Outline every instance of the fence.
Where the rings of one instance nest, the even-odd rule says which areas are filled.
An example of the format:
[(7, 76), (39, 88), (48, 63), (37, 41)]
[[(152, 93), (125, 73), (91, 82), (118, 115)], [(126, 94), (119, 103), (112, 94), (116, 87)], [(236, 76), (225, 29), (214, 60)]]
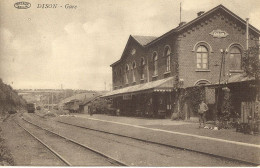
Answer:
[(244, 123), (248, 123), (248, 122), (250, 118), (253, 119), (257, 117), (259, 117), (260, 109), (260, 102), (242, 102), (241, 105), (241, 122)]

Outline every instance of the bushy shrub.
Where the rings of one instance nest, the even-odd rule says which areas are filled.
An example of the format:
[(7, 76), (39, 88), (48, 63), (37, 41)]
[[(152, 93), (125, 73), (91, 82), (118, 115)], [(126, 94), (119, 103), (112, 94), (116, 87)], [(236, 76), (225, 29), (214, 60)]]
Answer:
[[(12, 156), (10, 152), (6, 147), (4, 139), (1, 136), (0, 138), (0, 166), (12, 166), (14, 165), (14, 161)], [(1, 134), (1, 129), (0, 132)]]

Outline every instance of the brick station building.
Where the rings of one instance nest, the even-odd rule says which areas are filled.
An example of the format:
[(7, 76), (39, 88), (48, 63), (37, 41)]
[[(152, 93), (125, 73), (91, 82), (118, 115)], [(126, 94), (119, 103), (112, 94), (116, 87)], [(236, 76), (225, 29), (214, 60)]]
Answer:
[[(159, 37), (143, 36), (130, 36), (120, 59), (111, 65), (112, 69), (113, 90), (104, 96), (106, 98), (111, 98), (113, 102), (114, 107), (120, 109), (122, 115), (139, 115), (156, 116), (165, 115), (169, 117), (177, 107), (178, 95), (177, 97), (178, 88), (186, 88), (203, 85), (213, 85), (218, 83), (221, 63), (222, 54), (224, 54), (223, 75), (221, 80), (243, 73), (242, 64), (242, 60), (247, 43), (246, 21), (242, 19), (222, 5), (220, 5), (207, 12), (199, 12), (197, 18), (187, 23), (181, 22), (179, 26), (173, 29)], [(260, 32), (250, 24), (249, 26), (249, 38), (248, 43), (249, 47), (254, 46), (258, 44)], [(197, 115), (194, 111), (189, 114), (185, 114), (185, 119)]]

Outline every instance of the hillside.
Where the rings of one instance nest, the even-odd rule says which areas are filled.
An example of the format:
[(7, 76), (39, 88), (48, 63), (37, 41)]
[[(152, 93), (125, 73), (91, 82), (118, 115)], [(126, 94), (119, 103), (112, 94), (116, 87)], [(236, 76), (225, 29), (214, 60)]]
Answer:
[(0, 79), (0, 116), (3, 116), (8, 113), (9, 110), (17, 110), (25, 107), (26, 103), (26, 101), (20, 96), (19, 96), (17, 92), (13, 90), (13, 89), (10, 85), (4, 84), (1, 78)]

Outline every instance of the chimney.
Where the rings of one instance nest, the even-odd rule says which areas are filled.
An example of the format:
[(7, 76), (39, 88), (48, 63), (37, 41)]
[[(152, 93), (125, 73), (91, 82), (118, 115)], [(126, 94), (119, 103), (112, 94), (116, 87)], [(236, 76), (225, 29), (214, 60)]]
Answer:
[(204, 12), (205, 11), (201, 11), (197, 13), (197, 15), (198, 17), (202, 15)]
[(180, 22), (179, 25), (179, 27), (184, 25), (185, 24), (187, 23), (185, 22)]

